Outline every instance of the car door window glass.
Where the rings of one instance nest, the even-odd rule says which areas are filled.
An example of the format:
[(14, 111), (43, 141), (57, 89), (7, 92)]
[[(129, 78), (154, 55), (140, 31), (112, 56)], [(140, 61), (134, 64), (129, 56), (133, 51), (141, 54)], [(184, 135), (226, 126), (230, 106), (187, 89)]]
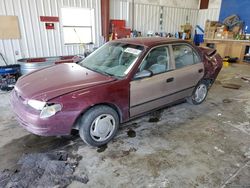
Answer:
[(195, 65), (196, 63), (200, 63), (201, 61), (198, 55), (197, 56), (197, 52), (196, 54), (193, 50), (194, 60)]
[(173, 48), (173, 52), (175, 60), (175, 63), (176, 69), (191, 65), (195, 64), (199, 62), (199, 59), (197, 55), (190, 46), (186, 45), (174, 45)]
[(140, 69), (139, 67), (139, 72), (144, 70), (148, 70), (152, 72), (154, 75), (157, 74), (165, 72), (168, 70), (169, 70), (169, 56), (168, 47), (159, 47), (150, 51), (146, 58), (145, 58), (141, 64)]

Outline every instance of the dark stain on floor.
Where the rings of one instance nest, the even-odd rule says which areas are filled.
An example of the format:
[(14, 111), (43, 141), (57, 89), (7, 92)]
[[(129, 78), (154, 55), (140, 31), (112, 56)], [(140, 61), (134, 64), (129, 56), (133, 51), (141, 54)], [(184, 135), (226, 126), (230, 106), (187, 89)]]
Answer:
[(107, 148), (108, 147), (106, 143), (105, 145), (99, 146), (97, 150), (98, 153), (104, 152)]
[(155, 122), (159, 122), (161, 117), (161, 115), (163, 111), (164, 110), (157, 110), (159, 111), (154, 111), (156, 112), (151, 113), (151, 117), (149, 118), (148, 122), (152, 123)]
[(71, 142), (74, 143), (70, 145), (71, 141), (75, 141), (80, 138), (76, 136), (58, 137), (43, 137), (31, 134), (30, 134), (17, 139), (14, 139), (9, 143), (0, 148), (0, 170), (6, 168), (10, 169), (14, 167), (13, 164), (17, 164), (16, 163), (20, 158), (23, 155), (28, 153), (47, 152), (58, 149), (67, 149), (72, 151), (78, 148), (78, 146), (84, 143), (79, 141), (77, 142)]
[(136, 137), (136, 132), (134, 130), (130, 129), (127, 131), (127, 133), (128, 137), (132, 137), (130, 138)]

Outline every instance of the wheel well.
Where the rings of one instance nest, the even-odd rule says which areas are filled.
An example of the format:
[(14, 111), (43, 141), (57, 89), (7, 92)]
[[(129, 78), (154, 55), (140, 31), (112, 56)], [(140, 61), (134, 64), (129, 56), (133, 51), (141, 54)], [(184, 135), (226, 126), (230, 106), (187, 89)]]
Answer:
[(73, 125), (72, 129), (76, 129), (79, 130), (79, 121), (82, 115), (92, 108), (98, 106), (102, 105), (111, 107), (113, 109), (117, 112), (119, 119), (120, 124), (122, 119), (122, 114), (120, 110), (116, 105), (108, 103), (98, 103), (100, 104), (96, 104), (89, 107), (80, 113), (76, 119)]
[(212, 85), (214, 81), (214, 79), (204, 79), (202, 80), (206, 83), (208, 88), (210, 88)]

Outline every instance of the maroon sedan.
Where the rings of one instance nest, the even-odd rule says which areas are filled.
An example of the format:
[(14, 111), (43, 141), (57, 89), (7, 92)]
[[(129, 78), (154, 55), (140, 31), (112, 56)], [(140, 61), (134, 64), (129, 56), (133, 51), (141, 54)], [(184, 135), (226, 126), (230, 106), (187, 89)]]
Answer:
[(215, 50), (204, 48), (198, 48), (187, 42), (182, 40), (178, 40), (161, 38), (138, 38), (134, 39), (126, 39), (113, 41), (104, 45), (78, 64), (62, 64), (53, 66), (36, 71), (22, 77), (18, 81), (11, 95), (11, 104), (18, 120), (23, 127), (34, 134), (47, 136), (56, 135), (65, 135), (70, 134), (72, 129), (77, 129), (82, 139), (88, 144), (94, 146), (99, 146), (107, 143), (114, 137), (118, 129), (119, 124), (144, 114), (150, 111), (158, 109), (177, 101), (185, 99), (192, 104), (200, 104), (205, 100), (208, 90), (215, 80), (222, 66), (222, 60)]

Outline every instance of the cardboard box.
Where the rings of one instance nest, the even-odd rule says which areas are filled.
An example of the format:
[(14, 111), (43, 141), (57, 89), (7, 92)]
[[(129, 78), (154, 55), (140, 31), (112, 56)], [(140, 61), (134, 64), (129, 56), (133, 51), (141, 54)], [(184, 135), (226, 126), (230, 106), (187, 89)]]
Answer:
[(215, 32), (214, 40), (215, 39), (223, 39), (224, 37), (223, 36), (223, 32)]
[(214, 31), (215, 32), (217, 28), (218, 25), (219, 27), (220, 23), (217, 21), (211, 21), (207, 20), (205, 26), (205, 32), (208, 32), (206, 31), (210, 32)]
[(192, 25), (188, 24), (184, 24), (186, 25), (181, 25), (181, 31), (183, 32), (187, 31), (191, 31), (192, 29)]
[(216, 26), (219, 22), (217, 21), (213, 21), (207, 20), (205, 24), (205, 27), (209, 28), (210, 27)]
[(217, 27), (216, 31), (218, 32), (222, 32), (227, 31), (227, 26), (223, 25), (219, 27)]
[(204, 33), (204, 37), (207, 39), (213, 39), (215, 34), (215, 31), (208, 31)]
[(233, 27), (232, 31), (234, 34), (238, 34), (240, 32), (241, 28), (241, 27), (236, 25), (236, 26)]
[(232, 32), (225, 32), (223, 36), (224, 36), (224, 39), (234, 39), (234, 33)]
[(216, 32), (217, 27), (211, 27), (204, 32)]

